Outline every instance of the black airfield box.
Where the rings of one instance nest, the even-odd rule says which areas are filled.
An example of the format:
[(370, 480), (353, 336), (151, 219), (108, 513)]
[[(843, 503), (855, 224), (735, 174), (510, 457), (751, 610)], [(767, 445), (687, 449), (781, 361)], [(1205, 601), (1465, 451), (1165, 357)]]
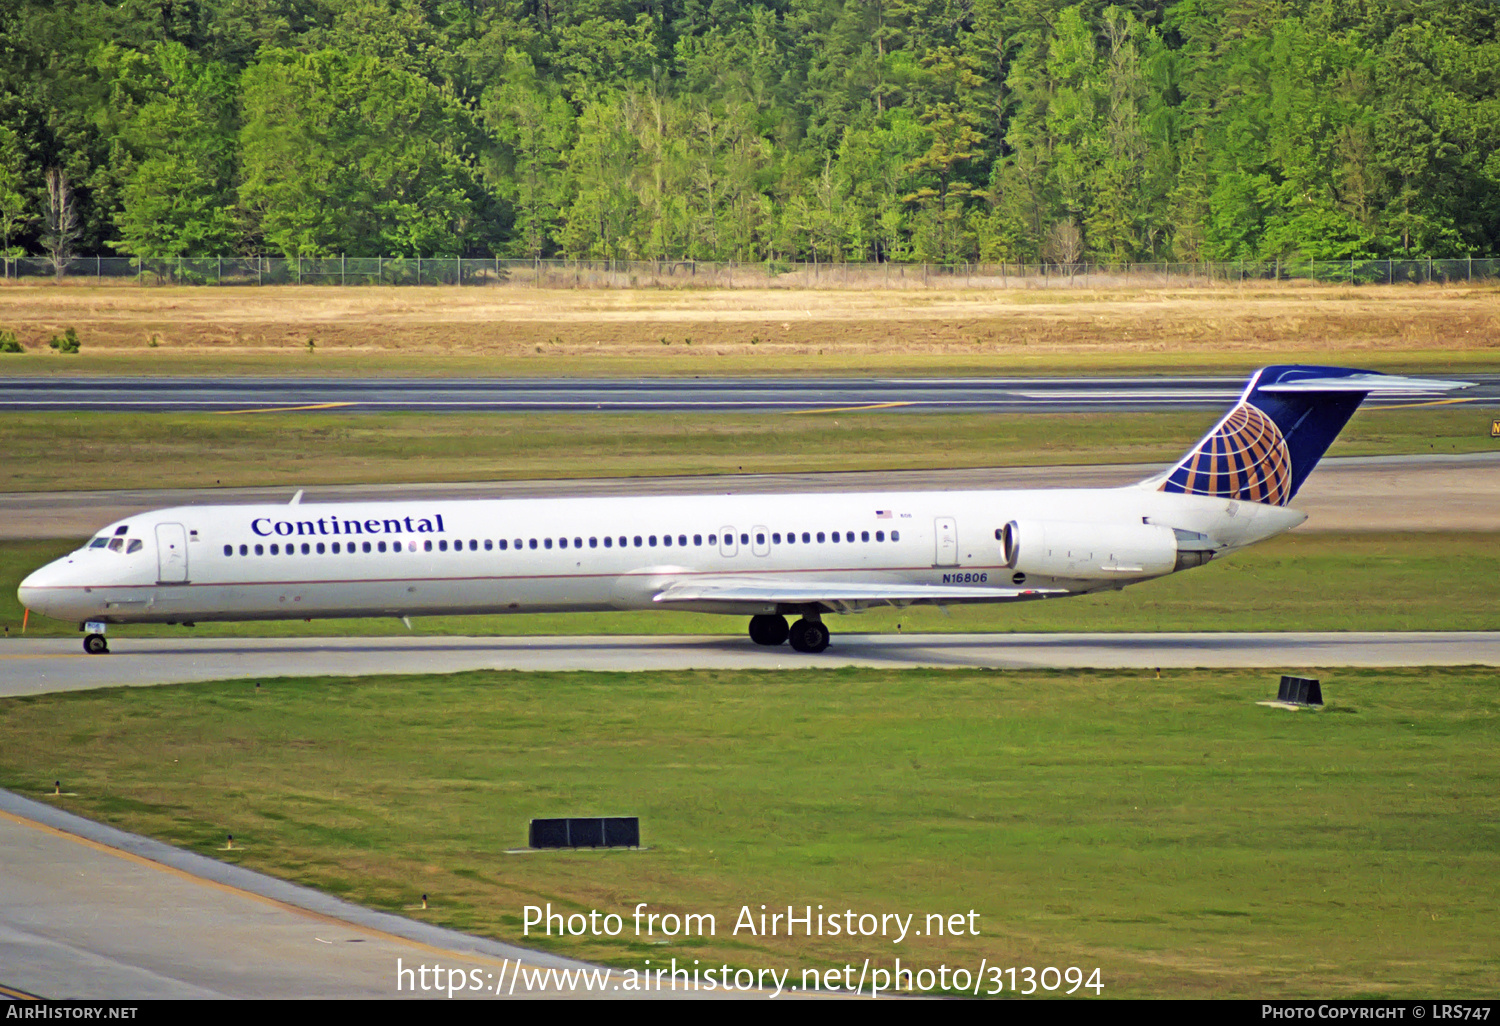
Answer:
[(529, 846), (535, 849), (558, 848), (587, 848), (640, 847), (639, 817), (571, 817), (536, 819), (530, 821)]
[(1319, 680), (1314, 679), (1283, 675), (1280, 680), (1277, 701), (1301, 705), (1313, 705), (1320, 706), (1324, 704)]

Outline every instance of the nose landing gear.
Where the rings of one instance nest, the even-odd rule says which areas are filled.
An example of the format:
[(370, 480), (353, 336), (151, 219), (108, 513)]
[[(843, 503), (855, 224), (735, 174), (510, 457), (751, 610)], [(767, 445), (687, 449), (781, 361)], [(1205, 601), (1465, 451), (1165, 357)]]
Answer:
[(107, 640), (104, 634), (98, 633), (89, 633), (83, 640), (84, 651), (90, 655), (107, 654), (108, 650)]

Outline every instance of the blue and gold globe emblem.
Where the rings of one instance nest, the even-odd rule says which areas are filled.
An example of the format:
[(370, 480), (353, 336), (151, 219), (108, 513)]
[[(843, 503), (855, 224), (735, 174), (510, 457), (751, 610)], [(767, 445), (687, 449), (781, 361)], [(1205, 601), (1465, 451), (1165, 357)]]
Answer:
[(1275, 423), (1255, 406), (1245, 403), (1237, 407), (1170, 475), (1161, 489), (1283, 506), (1289, 501), (1291, 493), (1291, 461), (1284, 437)]

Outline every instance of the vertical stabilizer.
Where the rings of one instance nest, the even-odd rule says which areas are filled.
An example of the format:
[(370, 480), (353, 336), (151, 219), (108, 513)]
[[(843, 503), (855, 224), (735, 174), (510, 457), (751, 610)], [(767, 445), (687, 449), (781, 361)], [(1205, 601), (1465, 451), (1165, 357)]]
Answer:
[(1170, 470), (1145, 483), (1161, 491), (1218, 497), (1282, 506), (1287, 504), (1367, 395), (1374, 393), (1422, 393), (1464, 387), (1470, 383), (1415, 379), (1346, 368), (1278, 364), (1255, 372), (1236, 406)]

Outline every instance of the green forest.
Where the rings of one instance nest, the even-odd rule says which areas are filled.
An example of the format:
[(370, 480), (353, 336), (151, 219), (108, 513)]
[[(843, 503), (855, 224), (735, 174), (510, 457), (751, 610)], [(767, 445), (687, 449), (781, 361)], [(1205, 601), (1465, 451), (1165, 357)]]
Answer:
[(488, 256), (749, 261), (1175, 261), (1487, 256), (1500, 252), (1500, 8), (1494, 0), (745, 0), (0, 0), (0, 248), (8, 255)]

